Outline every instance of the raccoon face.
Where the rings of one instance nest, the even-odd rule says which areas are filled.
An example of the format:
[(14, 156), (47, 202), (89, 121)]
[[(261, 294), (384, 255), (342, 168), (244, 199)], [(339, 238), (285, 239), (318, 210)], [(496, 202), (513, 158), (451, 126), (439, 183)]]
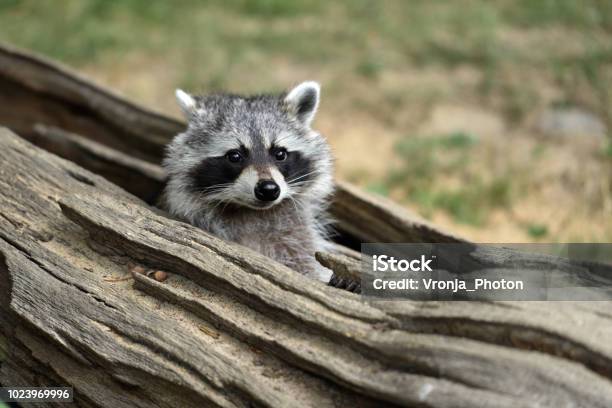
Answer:
[(176, 93), (178, 102), (189, 122), (187, 131), (177, 136), (169, 146), (164, 164), (169, 177), (167, 195), (172, 207), (183, 207), (184, 212), (195, 212), (195, 208), (220, 207), (229, 204), (261, 210), (268, 209), (288, 199), (299, 203), (322, 200), (331, 192), (332, 184), (331, 156), (325, 139), (309, 127), (319, 104), (319, 85), (314, 82), (304, 82), (285, 94), (244, 97), (236, 95), (213, 95), (202, 97), (193, 97), (180, 90)]

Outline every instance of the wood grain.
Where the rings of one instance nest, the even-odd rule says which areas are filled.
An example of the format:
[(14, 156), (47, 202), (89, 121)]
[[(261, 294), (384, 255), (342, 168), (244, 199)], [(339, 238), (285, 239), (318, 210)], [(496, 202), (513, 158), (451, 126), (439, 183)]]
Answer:
[[(503, 303), (383, 302), (369, 305), (358, 296), (314, 282), (250, 250), (217, 239), (191, 226), (169, 219), (102, 178), (36, 148), (5, 130), (0, 133), (1, 186), (0, 247), (3, 280), (3, 314), (11, 322), (2, 329), (9, 346), (8, 360), (0, 370), (0, 383), (11, 386), (16, 378), (27, 378), (32, 369), (42, 373), (36, 380), (47, 384), (74, 384), (85, 406), (127, 406), (128, 400), (118, 401), (118, 394), (129, 392), (132, 407), (154, 403), (166, 407), (176, 400), (183, 406), (209, 405), (242, 406), (252, 402), (262, 406), (329, 405), (371, 406), (382, 403), (427, 407), (554, 406), (561, 403), (604, 408), (612, 403), (610, 372), (594, 369), (593, 361), (610, 362), (610, 318), (593, 308), (523, 302)], [(126, 276), (130, 262), (169, 272), (171, 277), (162, 284), (140, 274), (131, 281), (108, 282), (105, 278)], [(94, 388), (86, 379), (99, 372), (100, 379)], [(571, 331), (579, 321), (581, 331)]]
[[(165, 143), (185, 125), (180, 122), (140, 107), (48, 60), (2, 46), (0, 52), (0, 122), (21, 133), (25, 138), (67, 160), (36, 147), (5, 128), (0, 131), (0, 351), (0, 384), (4, 386), (73, 385), (76, 407), (317, 406), (506, 407), (611, 407), (612, 403), (612, 302), (453, 302), (371, 301), (308, 279), (263, 256), (174, 220), (144, 202), (163, 186), (164, 176), (159, 164)], [(353, 250), (362, 242), (466, 242), (389, 201), (366, 193), (349, 184), (339, 181), (331, 210)], [(358, 257), (351, 249), (338, 247), (336, 252), (317, 254), (318, 260), (349, 279), (359, 279)], [(170, 273), (164, 283), (131, 271), (134, 264)]]

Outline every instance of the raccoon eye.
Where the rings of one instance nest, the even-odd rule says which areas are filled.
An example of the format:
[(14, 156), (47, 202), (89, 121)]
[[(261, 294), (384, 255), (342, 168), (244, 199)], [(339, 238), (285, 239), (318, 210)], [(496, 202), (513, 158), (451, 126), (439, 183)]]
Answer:
[(285, 148), (281, 148), (276, 151), (274, 155), (276, 160), (278, 161), (282, 161), (286, 160), (288, 153)]
[(226, 153), (226, 155), (227, 159), (231, 162), (234, 163), (242, 162), (243, 158), (240, 152), (236, 150), (231, 150)]

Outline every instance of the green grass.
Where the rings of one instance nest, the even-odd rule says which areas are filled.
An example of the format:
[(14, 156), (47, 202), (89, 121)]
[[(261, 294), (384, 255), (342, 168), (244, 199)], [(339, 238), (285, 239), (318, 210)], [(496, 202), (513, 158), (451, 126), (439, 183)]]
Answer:
[(359, 62), (356, 68), (356, 72), (362, 76), (366, 78), (374, 78), (378, 77), (380, 73), (384, 68), (382, 64), (378, 60), (374, 58), (369, 57), (362, 60), (364, 61)]
[(478, 180), (459, 189), (426, 189), (416, 190), (410, 193), (411, 198), (423, 208), (426, 215), (435, 209), (443, 210), (453, 217), (457, 222), (470, 225), (481, 226), (486, 222), (491, 210), (496, 208), (509, 206), (511, 197), (510, 194), (510, 184), (508, 179), (500, 178), (488, 183)]
[[(424, 183), (429, 182), (436, 172), (443, 170), (452, 171), (456, 170), (463, 165), (468, 149), (477, 143), (477, 138), (473, 135), (461, 132), (455, 132), (447, 135), (434, 136), (428, 137), (408, 137), (400, 141), (396, 146), (396, 150), (403, 160), (403, 165), (396, 173), (390, 176), (390, 180), (397, 183), (405, 179), (403, 173), (409, 172), (417, 177)], [(448, 153), (443, 163), (440, 159), (441, 154)]]
[(543, 238), (547, 236), (548, 234), (548, 227), (545, 225), (535, 223), (537, 224), (531, 224), (527, 226), (527, 231), (530, 237), (537, 239)]
[[(533, 102), (528, 82), (506, 82), (503, 72), (530, 65), (552, 75), (560, 69), (571, 73), (556, 73), (568, 78), (585, 77), (600, 101), (606, 100), (609, 80), (604, 73), (609, 71), (612, 55), (609, 35), (612, 30), (612, 7), (610, 2), (570, 0), (509, 1), (463, 0), (439, 2), (391, 0), (384, 2), (369, 0), (347, 0), (330, 3), (322, 0), (211, 0), (207, 1), (179, 0), (173, 2), (136, 0), (113, 1), (101, 0), (0, 0), (0, 40), (38, 51), (72, 64), (95, 64), (98, 59), (118, 58), (132, 51), (154, 55), (167, 55), (184, 69), (187, 83), (213, 65), (216, 86), (235, 82), (247, 70), (265, 71), (265, 63), (278, 57), (309, 65), (327, 64), (341, 71), (351, 64), (357, 74), (369, 78), (376, 78), (387, 70), (396, 70), (408, 64), (453, 66), (472, 65), (484, 73), (484, 89), (509, 95), (509, 115), (521, 118)], [(561, 27), (580, 31), (585, 50), (560, 60), (552, 48), (524, 49), (517, 43), (506, 41), (502, 34), (510, 30), (520, 31)]]
[[(574, 92), (585, 81), (592, 92), (591, 105), (598, 106), (607, 118), (612, 117), (608, 92), (612, 81), (609, 74), (612, 60), (612, 3), (598, 0), (508, 0), (402, 1), (346, 0), (331, 3), (323, 0), (178, 0), (173, 2), (140, 0), (109, 1), (105, 0), (0, 0), (0, 40), (35, 50), (74, 65), (93, 64), (100, 60), (120, 59), (131, 51), (153, 56), (164, 56), (182, 71), (181, 84), (220, 88), (245, 81), (252, 76), (263, 78), (259, 83), (263, 86), (275, 81), (267, 72), (267, 64), (278, 59), (336, 72), (339, 77), (350, 67), (361, 77), (376, 79), (385, 73), (410, 65), (438, 65), (449, 68), (464, 65), (473, 66), (483, 72), (482, 87), (485, 96), (500, 95), (500, 104), (511, 120), (521, 120), (537, 101), (529, 79), (520, 77), (527, 67), (562, 82), (568, 99), (581, 99)], [(505, 33), (559, 28), (580, 31), (578, 37), (583, 44), (581, 51), (562, 56), (556, 55), (563, 42), (536, 47), (507, 40)], [(516, 72), (518, 77), (508, 78), (506, 72)]]
[(609, 159), (612, 159), (612, 141), (608, 141), (603, 149), (603, 155)]
[(372, 183), (366, 186), (366, 190), (372, 193), (377, 194), (383, 196), (388, 196), (390, 191), (389, 190), (389, 186), (383, 183)]
[[(478, 174), (471, 174), (467, 169), (466, 165), (477, 152), (472, 152), (472, 148), (478, 144), (478, 137), (461, 131), (444, 135), (406, 138), (397, 145), (396, 150), (402, 163), (390, 173), (383, 185), (376, 185), (376, 191), (388, 191), (394, 189), (401, 189), (410, 201), (418, 204), (425, 215), (430, 215), (433, 210), (444, 210), (458, 222), (473, 225), (483, 225), (492, 209), (509, 206), (512, 199), (512, 184), (509, 176), (495, 176), (488, 179)], [(450, 177), (460, 180), (460, 187), (450, 187), (443, 180)]]
[(612, 3), (606, 1), (592, 0), (583, 1), (569, 0), (540, 0), (536, 1), (528, 0), (518, 0), (508, 4), (505, 8), (504, 12), (511, 21), (522, 26), (527, 27), (553, 25), (561, 25), (574, 28), (587, 29), (612, 29)]

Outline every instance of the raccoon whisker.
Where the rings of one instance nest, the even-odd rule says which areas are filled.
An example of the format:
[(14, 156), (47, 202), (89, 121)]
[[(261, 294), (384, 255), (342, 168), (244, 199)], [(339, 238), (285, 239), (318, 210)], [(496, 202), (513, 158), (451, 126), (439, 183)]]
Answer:
[(302, 176), (299, 176), (294, 178), (286, 179), (287, 184), (297, 182), (301, 180), (303, 181), (305, 180), (302, 180), (306, 175)]
[(201, 201), (212, 201), (216, 198), (214, 197), (220, 192), (216, 192), (208, 193), (201, 192), (197, 194), (196, 198)]
[[(214, 206), (211, 210), (211, 212), (213, 212), (218, 210), (218, 213), (221, 214), (225, 211), (226, 207), (232, 202), (230, 199), (226, 199), (224, 200), (220, 200), (216, 202)], [(219, 209), (219, 208), (222, 204), (223, 206), (223, 207)]]
[(320, 172), (319, 170), (315, 170), (299, 176), (298, 176), (292, 179), (286, 181), (287, 183), (287, 184), (295, 182), (306, 177)]
[(220, 191), (212, 191), (208, 192), (202, 192), (198, 193), (197, 198), (200, 200), (210, 200), (216, 198), (214, 197), (222, 192)]
[(210, 209), (210, 212), (213, 213), (215, 213), (216, 209), (225, 201), (223, 200), (216, 200), (215, 199), (214, 204)]
[[(301, 213), (300, 212), (299, 208), (298, 210), (298, 205), (293, 197), (289, 196), (288, 197), (289, 199), (292, 203), (294, 207), (297, 214)], [(301, 219), (301, 218), (298, 214), (298, 218)]]
[(312, 181), (308, 180), (309, 181), (305, 181), (296, 183), (288, 184), (293, 188), (297, 188), (306, 187), (312, 185), (313, 183)]
[(230, 200), (225, 200), (225, 203), (223, 207), (220, 211), (220, 213), (223, 213), (224, 212), (226, 208), (231, 202)]
[(226, 184), (228, 185), (220, 186), (210, 187), (203, 190), (201, 191), (205, 193), (223, 190), (232, 185), (230, 184)]
[(297, 213), (297, 219), (304, 223), (306, 222), (305, 215), (305, 214), (310, 213), (310, 212), (306, 205), (303, 201), (302, 199), (289, 196), (289, 198), (292, 202)]
[(312, 183), (312, 181), (308, 180), (306, 181), (304, 181), (295, 183), (291, 183), (290, 186), (294, 188), (297, 188), (309, 185), (313, 184)]
[(298, 199), (297, 199), (291, 195), (286, 196), (290, 199), (293, 204), (295, 208), (298, 213), (298, 218), (302, 219), (301, 218), (299, 214), (301, 213), (299, 212), (305, 212), (306, 210), (306, 208), (304, 204)]
[(211, 201), (219, 198), (218, 196), (224, 192), (225, 188), (217, 188), (219, 189), (202, 190), (196, 193), (196, 197), (198, 200), (202, 200)]
[[(306, 192), (292, 192), (291, 194), (295, 196), (299, 196), (308, 197), (310, 194)], [(298, 185), (297, 187), (299, 187)]]
[(217, 184), (206, 188), (200, 191), (202, 193), (207, 193), (222, 190), (232, 185), (232, 183), (223, 183), (221, 184)]
[(222, 204), (231, 202), (231, 198), (225, 197), (221, 195), (219, 194), (221, 193), (216, 193), (211, 196), (207, 197), (209, 201), (213, 204), (211, 208), (210, 209), (211, 212), (213, 212)]
[(313, 174), (320, 173), (320, 170), (316, 169), (315, 170), (302, 174), (290, 179), (291, 182), (299, 180), (305, 177), (309, 176)]

